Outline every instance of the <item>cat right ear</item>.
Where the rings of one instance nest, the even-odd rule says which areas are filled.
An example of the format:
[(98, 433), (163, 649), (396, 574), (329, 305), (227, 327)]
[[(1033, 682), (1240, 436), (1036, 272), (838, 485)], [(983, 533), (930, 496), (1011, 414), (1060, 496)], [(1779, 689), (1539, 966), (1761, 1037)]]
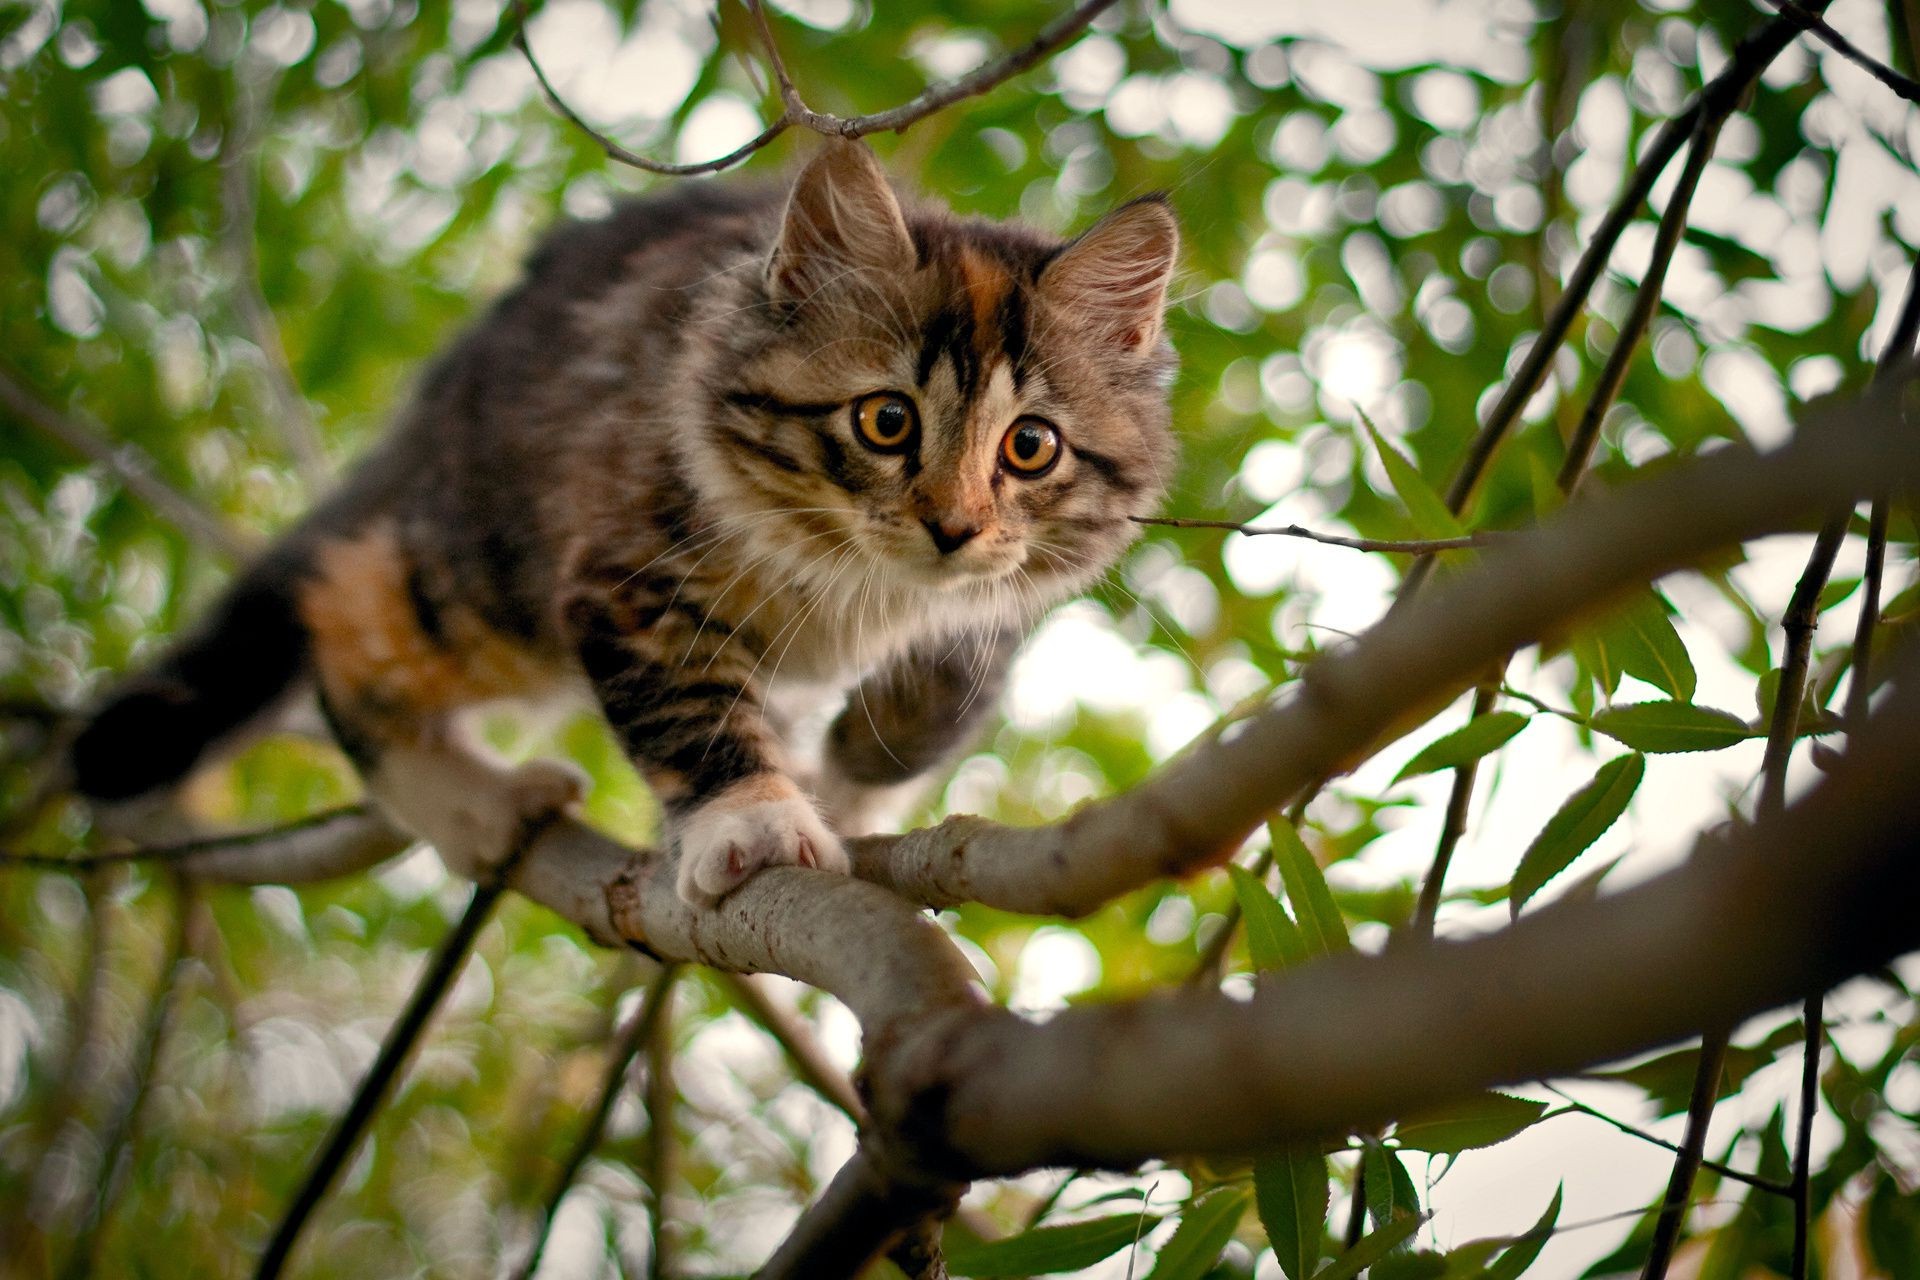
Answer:
[(1161, 335), (1169, 285), (1175, 268), (1179, 243), (1178, 224), (1164, 196), (1146, 196), (1119, 207), (1070, 244), (1044, 268), (1039, 279), (1040, 292), (1099, 340), (1132, 352), (1150, 351)]
[(785, 210), (782, 226), (767, 267), (768, 292), (777, 301), (802, 302), (829, 282), (873, 271), (894, 275), (914, 269), (918, 257), (897, 200), (872, 150), (856, 140), (829, 140), (798, 175)]

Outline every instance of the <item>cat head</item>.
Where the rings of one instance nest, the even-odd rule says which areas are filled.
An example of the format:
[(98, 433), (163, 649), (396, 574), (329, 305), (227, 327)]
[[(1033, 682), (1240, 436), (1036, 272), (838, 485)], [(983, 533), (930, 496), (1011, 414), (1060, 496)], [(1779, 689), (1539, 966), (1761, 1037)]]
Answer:
[(1175, 456), (1166, 396), (1175, 361), (1164, 331), (1166, 299), (1178, 247), (1177, 224), (1165, 200), (1153, 196), (1123, 205), (1068, 243), (1017, 225), (963, 219), (898, 200), (872, 153), (859, 142), (830, 142), (798, 174), (750, 306), (752, 334), (711, 388), (720, 441), (747, 501), (768, 509), (787, 507), (822, 546), (843, 544), (896, 586), (950, 593), (996, 581), (1020, 582), (1035, 603), (1078, 589), (1109, 566), (1137, 532), (1129, 516), (1149, 514), (1166, 488)]

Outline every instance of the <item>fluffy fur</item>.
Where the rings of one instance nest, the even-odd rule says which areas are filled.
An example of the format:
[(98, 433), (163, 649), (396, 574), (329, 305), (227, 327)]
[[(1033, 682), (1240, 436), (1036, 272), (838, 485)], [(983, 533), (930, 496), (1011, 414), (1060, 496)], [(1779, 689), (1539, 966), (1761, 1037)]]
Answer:
[[(328, 501), (241, 579), (210, 625), (110, 700), (74, 749), (80, 787), (102, 798), (134, 794), (179, 777), (204, 751), (306, 676), (379, 802), (441, 852), (491, 860), (575, 793), (571, 774), (544, 761), (509, 772), (462, 743), (452, 718), (470, 704), (587, 682), (667, 811), (683, 896), (711, 904), (764, 864), (845, 868), (840, 838), (859, 828), (871, 801), (945, 758), (987, 709), (1016, 642), (1043, 610), (1110, 567), (1163, 491), (1173, 459), (1165, 390), (1173, 365), (1161, 322), (1178, 236), (1164, 201), (1135, 201), (1068, 244), (1018, 226), (965, 220), (898, 199), (863, 145), (828, 143), (784, 193), (726, 184), (685, 184), (556, 233), (531, 261), (526, 279), (438, 362), (393, 434)], [(794, 726), (839, 705), (817, 760), (796, 752)]]

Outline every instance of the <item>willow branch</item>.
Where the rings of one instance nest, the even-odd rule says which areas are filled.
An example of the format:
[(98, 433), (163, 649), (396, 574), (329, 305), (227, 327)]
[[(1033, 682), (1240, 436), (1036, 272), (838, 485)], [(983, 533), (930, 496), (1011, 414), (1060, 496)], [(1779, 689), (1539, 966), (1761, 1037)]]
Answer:
[(638, 1008), (614, 1042), (596, 1099), (548, 1194), (528, 1254), (514, 1273), (516, 1280), (529, 1280), (536, 1273), (559, 1209), (599, 1144), (612, 1109), (627, 1081), (634, 1060), (653, 1033), (680, 967), (669, 964), (658, 972)]
[(1284, 536), (1368, 552), (1403, 553), (1421, 556), (1490, 545), (1501, 535), (1489, 531), (1453, 538), (1417, 540), (1371, 539), (1318, 532), (1293, 523), (1283, 526), (1261, 526), (1224, 520), (1177, 517), (1152, 517), (1130, 516), (1132, 522), (1143, 525), (1190, 529), (1223, 530), (1250, 536)]
[[(1549, 1083), (1541, 1083), (1541, 1087), (1561, 1098), (1567, 1111), (1579, 1113), (1599, 1120), (1623, 1133), (1674, 1153), (1682, 1149), (1676, 1144), (1580, 1101)], [(1790, 1191), (1788, 1185), (1711, 1159), (1702, 1159), (1699, 1166), (1723, 1177), (1775, 1195), (1786, 1196)]]
[(8, 372), (0, 369), (0, 406), (71, 452), (81, 456), (114, 476), (136, 499), (191, 540), (232, 562), (246, 559), (254, 549), (253, 540), (234, 529), (214, 511), (164, 480), (152, 458), (131, 442), (114, 440), (104, 426), (71, 414), (62, 414), (30, 393)]
[(1860, 48), (1816, 14), (1792, 0), (1765, 0), (1769, 5), (1803, 23), (1805, 27), (1842, 57), (1858, 66), (1899, 96), (1920, 105), (1920, 83), (1894, 70)]
[(0, 851), (0, 872), (10, 868), (80, 874), (110, 866), (156, 862), (184, 879), (211, 884), (303, 884), (338, 878), (364, 871), (410, 847), (411, 839), (393, 827), (378, 811), (366, 806), (348, 806), (264, 830), (201, 838), (170, 845), (150, 846), (78, 857)]
[(845, 117), (809, 108), (790, 78), (770, 27), (758, 3), (750, 4), (782, 100), (783, 110), (753, 139), (720, 157), (690, 164), (658, 161), (629, 150), (589, 124), (558, 93), (532, 51), (525, 32), (527, 15), (524, 0), (513, 0), (517, 16), (514, 40), (553, 109), (598, 145), (611, 160), (655, 174), (681, 176), (715, 173), (739, 164), (792, 127), (801, 127), (827, 137), (858, 138), (881, 132), (899, 132), (954, 103), (986, 93), (1036, 65), (1072, 41), (1118, 0), (1087, 0), (1042, 27), (1029, 42), (958, 77), (934, 84), (907, 102), (877, 113)]
[(644, 1094), (647, 1118), (642, 1177), (650, 1195), (651, 1241), (647, 1272), (648, 1280), (671, 1280), (674, 1239), (670, 1222), (671, 1187), (675, 1172), (676, 1142), (674, 1120), (678, 1096), (672, 1076), (673, 1032), (669, 1005), (663, 1004), (641, 1046), (645, 1053), (647, 1065)]
[(167, 951), (156, 978), (141, 1036), (114, 1109), (100, 1136), (100, 1166), (94, 1192), (83, 1213), (63, 1276), (70, 1280), (81, 1280), (99, 1272), (98, 1252), (108, 1224), (138, 1160), (141, 1115), (181, 997), (185, 968), (191, 957), (190, 919), (193, 906), (192, 885), (179, 880)]
[(219, 158), (220, 184), (223, 212), (219, 242), (229, 264), (230, 301), (249, 341), (260, 352), (273, 408), (273, 424), (307, 487), (316, 488), (326, 481), (329, 468), (310, 404), (298, 387), (281, 329), (262, 286), (257, 248), (257, 181), (254, 171), (259, 118), (246, 102), (247, 90), (238, 87), (228, 133)]
[(718, 976), (730, 999), (778, 1043), (801, 1081), (857, 1124), (865, 1123), (865, 1109), (845, 1072), (834, 1064), (798, 1016), (777, 1004), (759, 984), (747, 976), (723, 973)]

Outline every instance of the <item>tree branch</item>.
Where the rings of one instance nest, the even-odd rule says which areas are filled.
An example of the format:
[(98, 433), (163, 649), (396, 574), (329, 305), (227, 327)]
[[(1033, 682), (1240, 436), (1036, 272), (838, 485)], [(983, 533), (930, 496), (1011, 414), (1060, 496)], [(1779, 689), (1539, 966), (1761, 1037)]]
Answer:
[(1296, 524), (1281, 526), (1260, 526), (1224, 520), (1192, 518), (1129, 516), (1132, 522), (1143, 525), (1190, 529), (1217, 529), (1252, 536), (1285, 536), (1368, 552), (1432, 555), (1445, 551), (1490, 546), (1500, 535), (1489, 530), (1456, 538), (1421, 540), (1369, 539), (1317, 532)]
[(245, 560), (255, 548), (254, 540), (236, 530), (210, 508), (163, 480), (153, 459), (131, 442), (114, 440), (104, 427), (76, 416), (61, 413), (28, 392), (11, 374), (0, 368), (0, 405), (63, 447), (97, 465), (115, 477), (139, 501), (194, 542), (230, 561)]
[(324, 812), (280, 827), (80, 857), (0, 852), (0, 872), (10, 868), (82, 874), (102, 867), (156, 861), (184, 879), (213, 884), (300, 884), (332, 879), (364, 871), (410, 847), (411, 838), (395, 829), (377, 810), (364, 806), (351, 806)]
[(559, 95), (532, 51), (524, 30), (528, 16), (524, 0), (514, 0), (516, 27), (512, 40), (525, 58), (550, 105), (571, 124), (594, 141), (611, 160), (648, 172), (668, 176), (689, 176), (719, 172), (740, 163), (791, 128), (799, 126), (827, 137), (858, 138), (881, 132), (900, 132), (957, 101), (984, 94), (1032, 67), (1072, 41), (1117, 0), (1087, 0), (1045, 25), (1028, 43), (955, 78), (934, 84), (906, 103), (876, 113), (847, 117), (810, 109), (791, 80), (766, 17), (757, 0), (748, 0), (783, 104), (782, 112), (751, 140), (727, 154), (708, 161), (681, 163), (659, 161), (634, 153), (589, 124)]
[(1792, 0), (1765, 0), (1769, 5), (1803, 23), (1805, 27), (1842, 57), (1858, 66), (1902, 98), (1920, 105), (1920, 83), (1894, 70), (1859, 48), (1819, 16)]
[[(1561, 1098), (1569, 1111), (1583, 1114), (1602, 1121), (1621, 1132), (1675, 1153), (1681, 1152), (1680, 1146), (1580, 1101), (1550, 1083), (1542, 1082), (1539, 1086)], [(1780, 1196), (1790, 1195), (1790, 1189), (1787, 1185), (1718, 1161), (1703, 1159), (1699, 1166), (1728, 1179)]]
[(801, 1081), (859, 1125), (865, 1123), (866, 1112), (845, 1072), (830, 1060), (799, 1017), (778, 1005), (751, 977), (723, 972), (717, 977), (731, 1000), (779, 1044)]
[(624, 1088), (635, 1057), (650, 1038), (663, 1013), (667, 997), (680, 970), (676, 964), (662, 966), (632, 1017), (615, 1040), (600, 1088), (584, 1124), (551, 1187), (527, 1255), (514, 1274), (517, 1280), (531, 1280), (539, 1265), (548, 1237), (561, 1205), (579, 1177), (580, 1172), (599, 1145), (605, 1126), (620, 1092)]

